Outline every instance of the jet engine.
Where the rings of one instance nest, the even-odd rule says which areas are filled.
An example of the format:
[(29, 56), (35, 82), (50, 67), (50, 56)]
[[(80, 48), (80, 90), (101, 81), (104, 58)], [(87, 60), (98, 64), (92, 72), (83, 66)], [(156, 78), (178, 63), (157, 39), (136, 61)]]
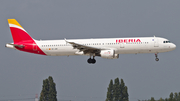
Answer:
[(115, 54), (115, 51), (113, 50), (101, 50), (100, 55), (102, 58), (111, 59), (115, 59), (119, 58), (119, 54)]

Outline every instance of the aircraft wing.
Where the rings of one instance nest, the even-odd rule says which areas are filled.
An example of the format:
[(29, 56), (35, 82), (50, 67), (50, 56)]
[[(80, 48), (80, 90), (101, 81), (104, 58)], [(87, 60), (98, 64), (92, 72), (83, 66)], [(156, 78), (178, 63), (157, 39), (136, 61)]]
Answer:
[(70, 42), (65, 39), (66, 43), (68, 43), (72, 45), (74, 49), (78, 49), (81, 53), (82, 50), (84, 53), (84, 54), (97, 53), (98, 53), (102, 50), (106, 50), (103, 48), (99, 48), (85, 45), (73, 42)]

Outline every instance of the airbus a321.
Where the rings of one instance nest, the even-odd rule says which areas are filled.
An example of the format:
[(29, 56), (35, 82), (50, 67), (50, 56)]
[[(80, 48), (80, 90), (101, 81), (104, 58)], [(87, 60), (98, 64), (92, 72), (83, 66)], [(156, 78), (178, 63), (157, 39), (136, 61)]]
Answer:
[(12, 36), (14, 42), (13, 43), (9, 43), (5, 45), (6, 47), (22, 51), (41, 55), (52, 56), (61, 56), (82, 55), (86, 55), (90, 57), (87, 61), (90, 65), (96, 63), (95, 57), (97, 56), (108, 59), (117, 59), (119, 58), (119, 54), (129, 54), (148, 53), (154, 53), (155, 55), (155, 60), (159, 62), (158, 53), (164, 52), (168, 52), (174, 50), (176, 47), (176, 45), (170, 42), (168, 39), (160, 37), (140, 37), (120, 38), (108, 38), (88, 39), (74, 39), (54, 40), (37, 40), (33, 39), (21, 25), (14, 19), (8, 19), (8, 21)]

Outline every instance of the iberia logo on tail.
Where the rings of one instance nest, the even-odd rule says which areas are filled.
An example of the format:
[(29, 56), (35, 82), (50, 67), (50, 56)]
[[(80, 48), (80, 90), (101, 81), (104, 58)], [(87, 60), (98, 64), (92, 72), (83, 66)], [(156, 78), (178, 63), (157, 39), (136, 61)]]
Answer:
[(25, 30), (15, 19), (8, 19), (9, 26), (10, 28), (14, 43), (8, 44), (6, 45), (12, 48), (18, 49), (19, 50), (28, 52), (37, 54), (46, 55), (39, 47), (36, 43), (36, 42)]
[(11, 32), (14, 42), (14, 43), (18, 43), (24, 41), (29, 41), (33, 42), (34, 41), (25, 30), (15, 19), (8, 19), (8, 21)]

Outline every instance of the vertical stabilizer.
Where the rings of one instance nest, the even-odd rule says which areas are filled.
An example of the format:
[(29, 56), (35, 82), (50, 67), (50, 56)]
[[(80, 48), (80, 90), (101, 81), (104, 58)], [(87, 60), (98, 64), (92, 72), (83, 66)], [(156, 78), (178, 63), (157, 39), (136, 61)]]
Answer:
[(8, 19), (8, 21), (11, 32), (14, 43), (17, 43), (25, 41), (33, 41), (33, 39), (31, 37), (19, 23), (14, 19)]

